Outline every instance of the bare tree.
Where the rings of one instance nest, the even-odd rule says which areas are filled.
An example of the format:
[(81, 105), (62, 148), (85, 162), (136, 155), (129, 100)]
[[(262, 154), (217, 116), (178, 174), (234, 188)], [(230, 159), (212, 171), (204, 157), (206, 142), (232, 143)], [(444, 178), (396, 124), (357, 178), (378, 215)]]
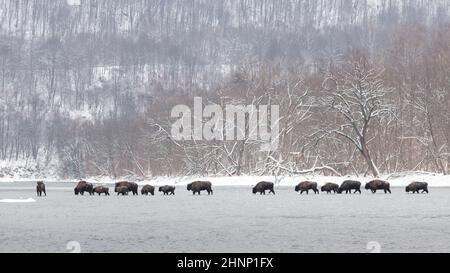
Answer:
[(349, 141), (361, 154), (365, 160), (370, 171), (375, 177), (379, 176), (380, 172), (375, 161), (371, 155), (370, 144), (375, 137), (371, 132), (376, 122), (387, 121), (391, 118), (393, 112), (393, 108), (388, 101), (388, 96), (391, 91), (391, 89), (384, 86), (382, 78), (383, 70), (374, 66), (362, 58), (363, 59), (351, 60), (338, 67), (330, 67), (323, 85), (325, 96), (323, 99), (324, 111), (329, 110), (337, 115), (336, 123), (331, 124), (324, 128), (320, 128), (318, 135), (336, 135)]

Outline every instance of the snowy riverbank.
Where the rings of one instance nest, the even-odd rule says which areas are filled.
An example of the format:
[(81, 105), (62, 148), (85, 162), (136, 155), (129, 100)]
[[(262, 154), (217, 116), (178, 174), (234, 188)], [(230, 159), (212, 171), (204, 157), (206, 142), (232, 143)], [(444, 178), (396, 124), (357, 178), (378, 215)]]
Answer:
[[(97, 184), (112, 184), (116, 182), (125, 180), (130, 181), (135, 181), (140, 185), (151, 184), (156, 186), (165, 185), (185, 185), (196, 180), (204, 180), (211, 181), (214, 186), (249, 186), (254, 185), (260, 181), (266, 181), (275, 182), (277, 186), (293, 186), (304, 180), (317, 182), (320, 185), (330, 182), (339, 184), (346, 180), (357, 180), (365, 183), (373, 179), (372, 177), (342, 176), (344, 177), (316, 175), (303, 175), (299, 176), (280, 176), (276, 178), (273, 176), (243, 176), (221, 177), (195, 177), (191, 176), (183, 177), (156, 177), (145, 179), (135, 179), (128, 177), (118, 179), (114, 179), (109, 177), (96, 177), (86, 178), (87, 181)], [(444, 176), (445, 175), (423, 172), (404, 172), (395, 174), (383, 175), (381, 179), (389, 181), (392, 187), (403, 187), (414, 181), (421, 181), (429, 183), (429, 187), (450, 187), (450, 175)], [(26, 182), (42, 180), (47, 183), (58, 182), (77, 182), (77, 179), (66, 180), (55, 178), (45, 178), (33, 177), (29, 178), (13, 177), (1, 177), (0, 182), (4, 183), (13, 182)]]

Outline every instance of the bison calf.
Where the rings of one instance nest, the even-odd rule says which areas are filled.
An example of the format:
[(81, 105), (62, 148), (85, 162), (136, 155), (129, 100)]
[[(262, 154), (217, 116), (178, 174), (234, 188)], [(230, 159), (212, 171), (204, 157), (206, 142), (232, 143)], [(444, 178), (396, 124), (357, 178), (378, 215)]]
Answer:
[(109, 192), (109, 188), (102, 186), (98, 186), (93, 189), (94, 194), (95, 193), (96, 193), (100, 196), (101, 194), (105, 194), (106, 196), (110, 195)]
[(141, 194), (144, 195), (148, 195), (150, 193), (153, 197), (154, 193), (155, 187), (150, 185), (145, 185), (141, 190)]
[(317, 188), (317, 183), (315, 182), (304, 181), (306, 182), (301, 182), (295, 187), (295, 191), (300, 193), (301, 195), (304, 191), (305, 192), (308, 194), (309, 194), (309, 190), (313, 190), (315, 194), (319, 194), (319, 190)]
[(170, 186), (166, 185), (167, 186), (163, 186), (159, 187), (159, 192), (163, 192), (163, 195), (175, 195), (174, 190), (175, 192), (175, 188), (174, 186)]
[(419, 193), (419, 192), (421, 189), (423, 194), (424, 193), (426, 192), (428, 194), (429, 193), (428, 188), (428, 183), (424, 182), (413, 182), (406, 187), (406, 192), (412, 192), (413, 194), (415, 193)]
[(270, 195), (270, 193), (273, 193), (275, 195), (274, 187), (274, 183), (270, 182), (264, 182), (264, 181), (256, 184), (256, 186), (254, 186), (252, 190), (253, 194), (260, 193), (260, 195), (263, 194), (265, 195), (265, 193), (268, 189)]
[(339, 185), (332, 183), (327, 183), (321, 187), (321, 191), (323, 192), (327, 192), (327, 194), (330, 194), (332, 192), (336, 193), (339, 187)]
[(128, 187), (124, 186), (120, 186), (116, 188), (117, 195), (121, 195), (120, 194), (124, 196), (124, 195), (128, 195), (129, 191), (130, 191)]

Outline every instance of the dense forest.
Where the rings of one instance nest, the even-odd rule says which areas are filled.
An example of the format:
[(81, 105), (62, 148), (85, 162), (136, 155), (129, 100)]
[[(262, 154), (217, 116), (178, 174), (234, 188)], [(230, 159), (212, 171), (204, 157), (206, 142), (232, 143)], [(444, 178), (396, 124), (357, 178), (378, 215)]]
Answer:
[[(22, 162), (37, 166), (37, 171), (54, 168), (60, 177), (79, 178), (100, 175), (115, 177), (130, 175), (141, 177), (161, 175), (236, 175), (251, 174), (285, 175), (315, 172), (336, 175), (375, 175), (407, 171), (427, 171), (448, 174), (450, 170), (450, 10), (450, 0), (433, 1), (415, 0), (90, 0), (0, 0), (0, 162)], [(258, 142), (247, 139), (232, 141), (177, 141), (170, 137), (171, 109), (178, 104), (192, 105), (194, 96), (202, 97), (204, 103), (229, 104), (272, 104), (280, 106), (279, 149), (272, 151), (260, 151)]]

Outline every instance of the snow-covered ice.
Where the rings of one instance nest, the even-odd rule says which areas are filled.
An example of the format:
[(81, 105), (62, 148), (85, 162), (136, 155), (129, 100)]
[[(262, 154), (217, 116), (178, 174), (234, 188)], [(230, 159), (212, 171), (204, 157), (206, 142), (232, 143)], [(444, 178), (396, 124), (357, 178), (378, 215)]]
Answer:
[(26, 199), (0, 199), (0, 203), (31, 203), (36, 202), (36, 200), (32, 198), (28, 198)]

